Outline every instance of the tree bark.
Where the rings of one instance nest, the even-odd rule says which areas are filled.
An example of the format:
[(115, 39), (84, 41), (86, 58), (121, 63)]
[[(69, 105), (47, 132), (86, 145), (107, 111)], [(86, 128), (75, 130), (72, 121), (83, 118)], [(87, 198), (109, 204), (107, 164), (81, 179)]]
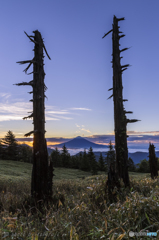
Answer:
[(34, 34), (35, 34), (34, 41), (36, 42), (34, 50), (34, 59), (35, 63), (33, 65), (33, 115), (34, 129), (33, 152), (33, 164), (32, 185), (31, 194), (39, 199), (43, 199), (45, 200), (52, 192), (53, 191), (48, 189), (49, 176), (49, 172), (50, 172), (49, 168), (52, 168), (52, 165), (48, 166), (48, 161), (47, 146), (45, 136), (45, 108), (44, 104), (45, 94), (44, 94), (46, 87), (44, 81), (45, 74), (43, 66), (44, 66), (43, 59), (44, 58), (43, 53), (43, 41), (41, 35), (39, 31), (35, 31)]
[(44, 56), (43, 53), (43, 49), (44, 49), (49, 59), (51, 59), (48, 54), (44, 45), (42, 37), (39, 31), (37, 30), (33, 32), (35, 36), (29, 36), (25, 33), (30, 40), (35, 44), (34, 51), (34, 56), (33, 60), (25, 61), (21, 61), (17, 63), (24, 64), (29, 63), (28, 67), (23, 71), (27, 72), (32, 63), (33, 65), (33, 80), (28, 83), (24, 82), (15, 84), (19, 86), (24, 85), (30, 85), (34, 89), (29, 93), (33, 93), (33, 99), (29, 100), (33, 102), (33, 113), (23, 119), (31, 118), (33, 117), (34, 130), (24, 135), (29, 137), (32, 133), (34, 134), (33, 141), (33, 167), (32, 171), (31, 190), (31, 196), (37, 200), (43, 200), (45, 201), (52, 197), (52, 192), (53, 167), (52, 162), (48, 163), (47, 143), (45, 137), (45, 103), (44, 105), (46, 87), (44, 81), (45, 74), (43, 66), (44, 66), (43, 60)]
[(114, 109), (114, 113), (115, 135), (115, 139), (116, 161), (116, 170), (118, 173), (119, 178), (122, 178), (125, 185), (125, 186), (129, 186), (128, 164), (128, 158), (127, 137), (127, 133), (126, 124), (127, 126), (126, 118), (123, 105), (123, 97), (122, 92), (123, 88), (122, 83), (122, 68), (120, 63), (120, 59), (119, 40), (120, 39), (119, 34), (118, 20), (114, 15), (113, 26), (113, 32), (112, 36), (113, 46), (113, 93)]
[(112, 59), (113, 67), (113, 88), (111, 88), (107, 91), (113, 90), (113, 94), (108, 98), (109, 100), (112, 96), (113, 97), (114, 105), (114, 123), (115, 139), (116, 161), (116, 172), (117, 176), (121, 179), (122, 178), (125, 185), (125, 186), (129, 186), (128, 162), (127, 133), (127, 123), (131, 123), (139, 121), (140, 120), (134, 119), (127, 119), (127, 118), (125, 114), (132, 113), (131, 111), (125, 111), (123, 104), (124, 101), (128, 101), (127, 99), (123, 99), (123, 95), (122, 92), (123, 88), (122, 83), (122, 74), (129, 66), (129, 64), (121, 65), (120, 61), (122, 57), (120, 57), (120, 53), (129, 49), (130, 48), (125, 48), (121, 50), (119, 48), (119, 39), (125, 36), (124, 34), (120, 35), (118, 34), (123, 33), (119, 31), (118, 21), (124, 20), (126, 19), (122, 18), (119, 19), (114, 16), (112, 29), (106, 33), (103, 37), (103, 38), (112, 32), (113, 52), (113, 61)]

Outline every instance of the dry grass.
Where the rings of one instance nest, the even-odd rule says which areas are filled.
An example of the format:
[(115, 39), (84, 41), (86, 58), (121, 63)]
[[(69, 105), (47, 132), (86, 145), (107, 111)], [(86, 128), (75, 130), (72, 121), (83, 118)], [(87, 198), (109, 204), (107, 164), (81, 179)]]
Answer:
[[(105, 175), (91, 176), (82, 176), (85, 175), (84, 171), (81, 178), (79, 173), (78, 178), (75, 177), (72, 170), (65, 169), (63, 176), (65, 175), (65, 179), (55, 179), (53, 188), (54, 194), (54, 203), (44, 207), (44, 213), (36, 212), (33, 215), (30, 203), (29, 205), (30, 189), (30, 178), (26, 176), (23, 180), (17, 180), (16, 176), (12, 177), (12, 182), (7, 174), (6, 178), (0, 174), (0, 181), (1, 185), (0, 196), (0, 239), (16, 239), (20, 240), (43, 239), (55, 240), (80, 239), (86, 240), (93, 239), (106, 239), (110, 240), (121, 239), (142, 239), (140, 238), (130, 238), (128, 234), (130, 230), (135, 232), (146, 231), (156, 232), (159, 228), (159, 178), (155, 180), (151, 180), (148, 175), (132, 174), (131, 181), (131, 189), (125, 189), (122, 187), (120, 191), (114, 190), (113, 194), (117, 201), (111, 204), (104, 190), (106, 177)], [(12, 161), (12, 175), (14, 172), (14, 163)], [(71, 179), (66, 179), (66, 175), (71, 177)], [(55, 169), (56, 176), (59, 169)], [(143, 239), (150, 239), (145, 237)]]

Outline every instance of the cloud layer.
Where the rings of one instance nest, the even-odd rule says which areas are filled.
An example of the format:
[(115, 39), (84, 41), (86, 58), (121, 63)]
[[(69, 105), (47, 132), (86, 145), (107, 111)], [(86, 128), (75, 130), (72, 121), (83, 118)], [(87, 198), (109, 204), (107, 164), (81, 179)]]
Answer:
[[(7, 93), (0, 93), (0, 99), (1, 103), (0, 108), (0, 121), (20, 120), (21, 120), (28, 115), (29, 115), (28, 112), (31, 112), (33, 108), (32, 103), (30, 102), (24, 102), (24, 100), (14, 102), (10, 100), (11, 94)], [(55, 106), (52, 106), (46, 105), (45, 118), (48, 121), (52, 120), (53, 121), (67, 120), (71, 120), (75, 114), (74, 110), (81, 111), (91, 111), (91, 109), (85, 108), (77, 108), (61, 109)], [(32, 119), (27, 119), (30, 120)]]
[[(7, 121), (17, 121), (21, 120), (26, 116), (32, 111), (32, 102), (26, 102), (22, 99), (15, 99), (13, 103), (12, 97), (10, 93), (0, 92), (0, 99), (1, 103), (0, 108), (0, 122)], [(137, 131), (128, 131), (129, 138), (127, 139), (129, 148), (143, 148), (148, 149), (150, 142), (154, 144), (157, 150), (159, 147), (159, 131), (147, 131), (143, 132)], [(46, 105), (46, 121), (52, 121), (69, 120), (74, 119), (74, 116), (78, 114), (77, 111), (91, 111), (91, 109), (83, 107), (76, 107), (65, 109), (61, 109), (55, 106)], [(76, 129), (75, 131), (76, 135), (84, 136), (84, 134), (88, 134), (85, 138), (95, 143), (99, 144), (108, 145), (110, 141), (114, 144), (115, 141), (114, 134), (96, 135), (91, 135), (91, 131), (88, 126), (82, 125), (76, 122)], [(71, 140), (70, 138), (59, 138), (53, 137), (55, 138), (48, 138), (47, 141), (50, 146)], [(21, 142), (31, 142), (31, 139), (22, 138), (18, 140)]]
[[(156, 150), (159, 150), (159, 132), (158, 135), (136, 135), (129, 135), (128, 142), (128, 148), (131, 149), (144, 149), (148, 150), (150, 142), (154, 144), (156, 148)], [(91, 135), (87, 137), (83, 137), (86, 139), (97, 144), (104, 145), (109, 145), (110, 140), (114, 146), (115, 142), (115, 137), (112, 133), (112, 135)], [(57, 144), (63, 143), (73, 139), (73, 138), (59, 138), (53, 137), (55, 138), (47, 138), (47, 142), (48, 146), (52, 147)], [(32, 141), (32, 139), (30, 138), (18, 138), (17, 140), (21, 142), (27, 142), (25, 143)], [(154, 133), (152, 130), (152, 134)]]

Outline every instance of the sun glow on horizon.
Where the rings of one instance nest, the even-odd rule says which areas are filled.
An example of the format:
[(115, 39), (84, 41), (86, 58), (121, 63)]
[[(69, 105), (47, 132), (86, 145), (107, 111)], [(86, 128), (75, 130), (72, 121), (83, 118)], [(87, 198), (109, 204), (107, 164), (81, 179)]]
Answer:
[(25, 144), (31, 147), (33, 147), (33, 141), (18, 141), (18, 144)]

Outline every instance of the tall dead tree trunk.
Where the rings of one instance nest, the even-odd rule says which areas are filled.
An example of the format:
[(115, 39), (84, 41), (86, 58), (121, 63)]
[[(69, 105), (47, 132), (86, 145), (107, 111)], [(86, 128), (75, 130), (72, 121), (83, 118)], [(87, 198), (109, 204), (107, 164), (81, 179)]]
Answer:
[(34, 133), (33, 142), (33, 167), (32, 172), (31, 191), (31, 196), (37, 200), (48, 200), (52, 195), (52, 187), (53, 171), (53, 167), (52, 162), (48, 163), (48, 159), (47, 146), (45, 136), (45, 108), (44, 103), (46, 87), (44, 80), (45, 74), (43, 66), (44, 66), (43, 59), (44, 57), (43, 52), (43, 48), (50, 60), (50, 58), (47, 52), (40, 32), (37, 30), (33, 32), (35, 36), (30, 36), (25, 32), (28, 38), (35, 44), (34, 49), (34, 59), (27, 61), (23, 61), (17, 62), (21, 64), (30, 63), (24, 71), (27, 73), (27, 71), (33, 63), (33, 80), (29, 82), (24, 82), (15, 84), (19, 86), (24, 85), (29, 85), (34, 89), (28, 93), (33, 94), (33, 99), (29, 100), (33, 102), (33, 112), (27, 117), (25, 117), (22, 119), (33, 118), (34, 130), (24, 135), (27, 137)]
[(149, 146), (149, 162), (151, 177), (153, 179), (157, 177), (158, 176), (158, 172), (157, 159), (155, 152), (155, 148), (153, 144), (150, 143)]
[(123, 33), (119, 31), (119, 30), (118, 22), (125, 19), (123, 18), (118, 19), (115, 15), (113, 21), (113, 22), (113, 28), (107, 33), (103, 36), (103, 38), (112, 32), (113, 52), (113, 61), (112, 59), (113, 67), (113, 88), (112, 88), (107, 91), (113, 90), (113, 94), (108, 98), (109, 100), (112, 96), (113, 97), (114, 105), (114, 115), (115, 135), (115, 139), (116, 161), (116, 171), (120, 179), (122, 178), (125, 185), (125, 186), (129, 186), (128, 164), (128, 160), (127, 135), (127, 123), (135, 122), (139, 120), (135, 119), (131, 120), (127, 119), (125, 114), (128, 113), (133, 113), (129, 111), (129, 112), (125, 111), (123, 104), (124, 101), (128, 101), (125, 99), (123, 99), (123, 95), (122, 93), (123, 89), (122, 82), (122, 74), (129, 66), (129, 64), (124, 65), (122, 66), (120, 62), (120, 61), (122, 57), (120, 57), (120, 53), (128, 49), (129, 48), (125, 48), (121, 50), (119, 48), (119, 39), (125, 36), (124, 34), (120, 35), (118, 34)]

